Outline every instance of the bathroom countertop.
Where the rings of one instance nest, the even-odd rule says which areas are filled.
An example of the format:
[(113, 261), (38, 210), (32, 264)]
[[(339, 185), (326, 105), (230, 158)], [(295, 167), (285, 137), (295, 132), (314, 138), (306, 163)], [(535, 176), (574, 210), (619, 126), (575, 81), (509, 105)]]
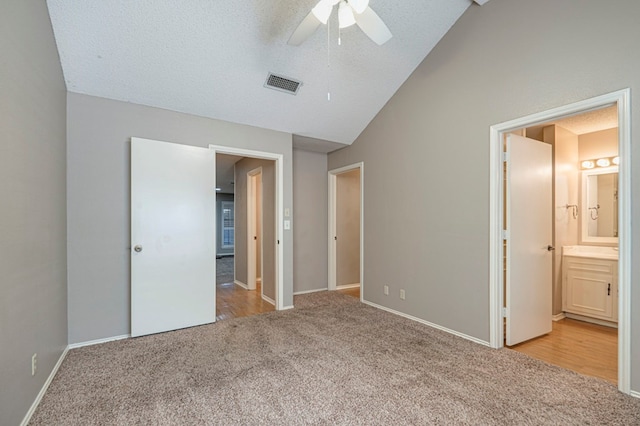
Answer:
[(619, 252), (617, 247), (597, 246), (576, 245), (574, 246), (562, 246), (562, 252), (563, 256), (583, 257), (590, 258), (613, 260), (618, 260)]

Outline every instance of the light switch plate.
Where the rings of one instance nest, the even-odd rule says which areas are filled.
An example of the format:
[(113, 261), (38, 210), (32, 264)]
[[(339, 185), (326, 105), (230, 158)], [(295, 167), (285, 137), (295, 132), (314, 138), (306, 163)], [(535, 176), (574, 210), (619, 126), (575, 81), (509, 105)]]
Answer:
[(284, 229), (286, 230), (290, 230), (290, 222), (289, 220), (285, 220), (284, 223)]
[(284, 211), (284, 215), (285, 217), (289, 217), (290, 215), (290, 210), (289, 208), (285, 208)]

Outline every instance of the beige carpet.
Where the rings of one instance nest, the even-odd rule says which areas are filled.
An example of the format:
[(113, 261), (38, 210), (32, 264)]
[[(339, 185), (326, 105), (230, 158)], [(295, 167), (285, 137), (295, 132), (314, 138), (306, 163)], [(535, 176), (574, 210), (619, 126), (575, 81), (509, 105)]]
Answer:
[(640, 425), (640, 400), (623, 395), (607, 382), (583, 376), (546, 364), (510, 350), (493, 350), (359, 303), (356, 299), (336, 293), (323, 292), (295, 298), (297, 309), (223, 321), (215, 324), (77, 349), (70, 352), (31, 421), (33, 425), (215, 425), (294, 424), (539, 425)]

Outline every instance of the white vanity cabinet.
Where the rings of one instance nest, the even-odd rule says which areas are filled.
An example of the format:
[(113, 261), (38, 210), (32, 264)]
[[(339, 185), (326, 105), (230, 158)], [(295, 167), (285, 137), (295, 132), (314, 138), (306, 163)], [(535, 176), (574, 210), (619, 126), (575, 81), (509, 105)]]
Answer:
[(571, 251), (565, 250), (563, 257), (563, 312), (593, 318), (610, 322), (618, 322), (618, 263), (617, 259), (592, 257), (578, 255), (574, 256), (566, 253)]

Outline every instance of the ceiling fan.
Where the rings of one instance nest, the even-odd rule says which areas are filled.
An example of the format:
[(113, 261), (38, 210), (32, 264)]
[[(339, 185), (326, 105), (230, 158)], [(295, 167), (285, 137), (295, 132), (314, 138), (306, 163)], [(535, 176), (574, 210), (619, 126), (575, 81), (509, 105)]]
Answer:
[(368, 6), (369, 0), (320, 0), (316, 6), (309, 13), (300, 24), (288, 40), (288, 44), (298, 46), (314, 33), (321, 23), (326, 25), (335, 5), (339, 3), (338, 10), (338, 19), (340, 28), (346, 28), (356, 23), (366, 35), (379, 45), (381, 45), (388, 41), (392, 36), (391, 32), (378, 15)]

